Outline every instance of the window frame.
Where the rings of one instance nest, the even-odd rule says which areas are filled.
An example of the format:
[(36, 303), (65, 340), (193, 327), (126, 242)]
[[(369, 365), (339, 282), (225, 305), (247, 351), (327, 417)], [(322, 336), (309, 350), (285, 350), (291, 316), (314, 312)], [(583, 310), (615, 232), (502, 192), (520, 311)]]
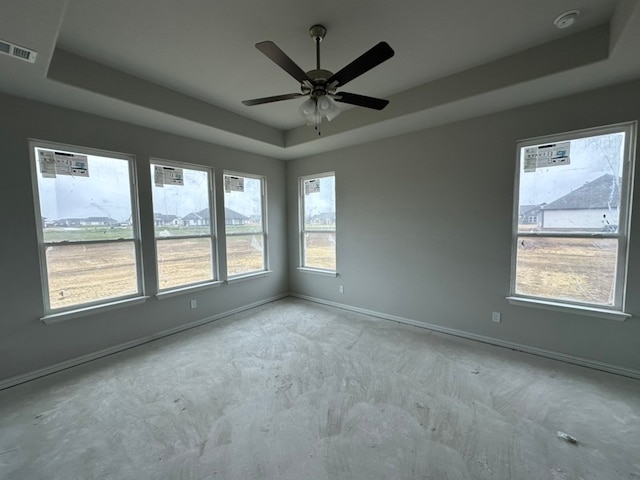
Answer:
[[(235, 171), (228, 170), (224, 170), (222, 175), (223, 187), (222, 197), (223, 199), (223, 218), (224, 224), (226, 277), (227, 283), (232, 283), (237, 280), (247, 277), (252, 277), (261, 276), (270, 271), (268, 242), (267, 189), (267, 181), (266, 176)], [(225, 197), (224, 182), (226, 176), (233, 176), (260, 180), (261, 202), (261, 221), (262, 231), (259, 233), (255, 232), (247, 233), (227, 233), (226, 212), (227, 205)], [(259, 270), (254, 270), (237, 274), (229, 275), (229, 263), (228, 244), (227, 239), (230, 237), (239, 237), (253, 235), (257, 235), (262, 234), (263, 256), (263, 268)]]
[[(321, 230), (307, 229), (305, 219), (305, 195), (304, 184), (306, 180), (334, 177), (334, 204), (337, 204), (336, 185), (336, 176), (335, 171), (329, 171), (316, 174), (307, 175), (299, 177), (298, 182), (298, 202), (299, 246), (299, 270), (325, 274), (333, 276), (337, 276), (337, 205), (335, 205), (336, 221), (334, 222), (333, 229), (323, 229)], [(335, 261), (336, 269), (329, 269), (305, 265), (306, 254), (305, 239), (305, 233), (333, 233), (336, 238)]]
[[(149, 157), (149, 165), (151, 173), (151, 183), (152, 191), (155, 181), (152, 170), (154, 165), (171, 167), (192, 170), (203, 171), (208, 174), (208, 201), (210, 230), (209, 234), (182, 235), (175, 237), (158, 238), (156, 234), (155, 215), (155, 207), (153, 204), (153, 191), (152, 194), (152, 211), (154, 223), (154, 242), (156, 277), (157, 297), (169, 296), (174, 292), (182, 292), (182, 291), (217, 285), (220, 281), (219, 268), (218, 241), (216, 217), (215, 182), (215, 170), (211, 167), (186, 162), (170, 160), (157, 157)], [(192, 238), (209, 238), (211, 243), (212, 279), (173, 286), (161, 289), (160, 280), (158, 257), (158, 241), (184, 240)]]
[[(536, 306), (549, 309), (622, 320), (631, 315), (624, 313), (626, 299), (628, 264), (629, 242), (634, 174), (637, 122), (633, 121), (536, 137), (518, 141), (516, 145), (516, 161), (512, 226), (512, 245), (509, 301), (514, 304), (526, 306)], [(568, 141), (614, 133), (625, 133), (620, 188), (619, 221), (617, 232), (519, 232), (519, 199), (522, 150), (529, 146)], [(618, 242), (614, 282), (613, 305), (605, 305), (561, 298), (545, 297), (516, 293), (518, 246), (518, 238), (532, 238), (614, 239)]]
[[(55, 323), (61, 319), (72, 318), (100, 309), (115, 307), (144, 301), (144, 274), (142, 262), (139, 198), (135, 155), (95, 148), (29, 138), (28, 142), (31, 167), (32, 188), (39, 258), (41, 288), (43, 296), (44, 317), (40, 318), (47, 323)], [(103, 157), (127, 161), (129, 166), (129, 193), (131, 205), (132, 238), (126, 239), (91, 240), (52, 242), (46, 242), (44, 238), (44, 228), (40, 202), (40, 192), (38, 180), (38, 163), (36, 155), (36, 149), (52, 150), (61, 152)], [(134, 252), (136, 279), (136, 292), (134, 293), (55, 308), (51, 307), (49, 283), (49, 271), (46, 255), (47, 247), (53, 245), (64, 248), (70, 246), (96, 244), (110, 244), (112, 243), (132, 243), (134, 247)]]

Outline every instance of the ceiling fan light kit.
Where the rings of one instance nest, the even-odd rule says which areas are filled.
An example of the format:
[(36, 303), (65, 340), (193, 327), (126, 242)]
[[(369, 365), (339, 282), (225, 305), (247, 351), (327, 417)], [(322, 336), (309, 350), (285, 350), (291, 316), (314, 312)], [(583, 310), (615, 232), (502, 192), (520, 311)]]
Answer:
[(316, 69), (305, 72), (276, 45), (270, 41), (259, 42), (254, 46), (300, 83), (301, 93), (293, 93), (242, 101), (244, 105), (251, 106), (309, 96), (299, 108), (299, 112), (306, 121), (307, 125), (315, 126), (319, 133), (319, 126), (324, 118), (330, 121), (338, 116), (341, 111), (334, 102), (339, 102), (378, 110), (382, 110), (389, 102), (387, 100), (345, 92), (338, 92), (337, 89), (392, 57), (394, 53), (393, 49), (385, 42), (380, 42), (356, 59), (335, 74), (327, 70), (323, 70), (320, 65), (320, 43), (326, 35), (326, 28), (321, 25), (314, 25), (309, 29), (309, 34), (316, 44)]
[(307, 126), (316, 126), (320, 124), (323, 117), (330, 121), (337, 117), (341, 112), (333, 100), (327, 95), (321, 95), (317, 97), (311, 97), (301, 104), (299, 111), (302, 117), (305, 118)]

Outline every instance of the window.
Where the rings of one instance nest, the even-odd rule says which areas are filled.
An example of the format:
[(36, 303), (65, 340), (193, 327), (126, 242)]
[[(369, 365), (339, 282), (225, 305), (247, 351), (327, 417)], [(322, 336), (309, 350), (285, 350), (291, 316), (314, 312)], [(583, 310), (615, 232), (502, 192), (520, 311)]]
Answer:
[[(631, 155), (635, 132), (635, 124), (630, 123), (523, 141), (518, 144), (518, 164), (515, 194), (512, 279), (511, 290), (513, 296), (623, 311), (624, 302), (632, 164)], [(518, 212), (526, 212), (524, 221), (518, 221)]]
[(267, 270), (266, 245), (265, 184), (264, 177), (250, 176), (245, 174), (225, 173), (224, 178), (224, 189), (227, 272), (228, 278)]
[(300, 188), (301, 260), (301, 267), (306, 268), (336, 271), (336, 216), (335, 193), (335, 176), (333, 172), (324, 174), (300, 178)]
[(212, 204), (212, 172), (206, 168), (158, 160), (153, 160), (151, 166), (156, 250), (158, 278), (158, 287), (160, 291), (190, 285), (194, 285), (215, 280), (216, 272), (215, 225)]
[(30, 145), (35, 180), (34, 191), (44, 295), (46, 313), (68, 310), (81, 306), (97, 305), (129, 297), (140, 296), (142, 290), (139, 266), (139, 240), (135, 202), (133, 160), (131, 156), (62, 145), (33, 141)]

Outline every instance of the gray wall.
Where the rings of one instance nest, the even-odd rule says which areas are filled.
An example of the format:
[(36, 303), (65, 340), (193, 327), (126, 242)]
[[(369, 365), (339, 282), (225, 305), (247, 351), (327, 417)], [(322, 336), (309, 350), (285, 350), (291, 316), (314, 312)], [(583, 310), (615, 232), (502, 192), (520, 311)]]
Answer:
[[(640, 81), (285, 163), (194, 140), (0, 94), (0, 276), (0, 380), (147, 336), (290, 291), (352, 306), (594, 360), (640, 371), (640, 296), (640, 195), (636, 195), (633, 215), (627, 309), (635, 318), (621, 322), (512, 306), (505, 301), (509, 286), (515, 142), (519, 139), (640, 118)], [(152, 298), (144, 304), (46, 326), (38, 320), (43, 315), (31, 176), (27, 140), (33, 138), (135, 154), (138, 168), (147, 295), (155, 293), (154, 247), (152, 213), (148, 157), (157, 157), (213, 166), (219, 176), (224, 168), (268, 176), (271, 276), (161, 300)], [(336, 170), (338, 223), (338, 278), (333, 278), (298, 272), (297, 176)], [(502, 324), (491, 323), (489, 314), (495, 310), (503, 312)], [(189, 299), (198, 298), (199, 309), (189, 310)], [(345, 294), (338, 294), (339, 284), (345, 285)]]
[[(290, 288), (292, 292), (501, 340), (557, 352), (629, 369), (640, 370), (640, 295), (640, 194), (634, 200), (629, 264), (627, 309), (635, 318), (622, 322), (509, 305), (505, 298), (509, 294), (513, 190), (516, 156), (516, 141), (520, 139), (631, 120), (640, 119), (640, 81), (413, 133), (294, 161), (287, 164)], [(337, 207), (337, 279), (296, 271), (298, 264), (297, 177), (332, 170), (336, 172)], [(502, 311), (502, 324), (491, 323), (491, 311)], [(345, 287), (344, 295), (337, 292), (341, 283)]]
[[(284, 293), (288, 290), (285, 185), (285, 166), (283, 162), (165, 133), (4, 95), (0, 95), (0, 225), (0, 380), (26, 373), (86, 354), (141, 338)], [(153, 297), (144, 304), (71, 320), (53, 325), (45, 325), (38, 319), (43, 315), (42, 296), (27, 138), (32, 138), (133, 154), (136, 158), (139, 185), (146, 293), (152, 295), (156, 292), (155, 261), (149, 156), (211, 166), (215, 169), (217, 183), (221, 186), (221, 173), (225, 169), (262, 175), (267, 177), (269, 247), (271, 275), (198, 292), (159, 300)], [(198, 299), (198, 308), (190, 311), (189, 302), (193, 298)], [(217, 208), (222, 211), (222, 191), (218, 189)]]

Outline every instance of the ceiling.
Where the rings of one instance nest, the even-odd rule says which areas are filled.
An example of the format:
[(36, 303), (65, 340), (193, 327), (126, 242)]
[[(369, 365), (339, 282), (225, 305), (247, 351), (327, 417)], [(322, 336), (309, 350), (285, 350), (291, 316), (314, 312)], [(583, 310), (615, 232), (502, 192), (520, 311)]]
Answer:
[[(39, 52), (35, 65), (0, 55), (0, 91), (277, 158), (291, 159), (578, 92), (640, 78), (640, 1), (634, 0), (400, 0), (396, 2), (373, 0), (272, 0), (268, 2), (253, 0), (3, 0), (0, 38)], [(305, 70), (315, 68), (314, 44), (308, 34), (309, 27), (320, 22), (329, 30), (322, 44), (322, 67), (335, 72), (380, 41), (389, 42), (396, 56), (349, 83), (347, 91), (391, 100), (382, 112), (357, 107), (347, 108), (336, 120), (323, 124), (321, 137), (304, 123), (297, 110), (303, 98), (253, 107), (243, 106), (242, 100), (299, 91), (298, 83), (254, 47), (255, 43), (270, 39)], [(581, 12), (574, 26), (560, 30), (552, 22), (563, 12), (575, 9)]]

